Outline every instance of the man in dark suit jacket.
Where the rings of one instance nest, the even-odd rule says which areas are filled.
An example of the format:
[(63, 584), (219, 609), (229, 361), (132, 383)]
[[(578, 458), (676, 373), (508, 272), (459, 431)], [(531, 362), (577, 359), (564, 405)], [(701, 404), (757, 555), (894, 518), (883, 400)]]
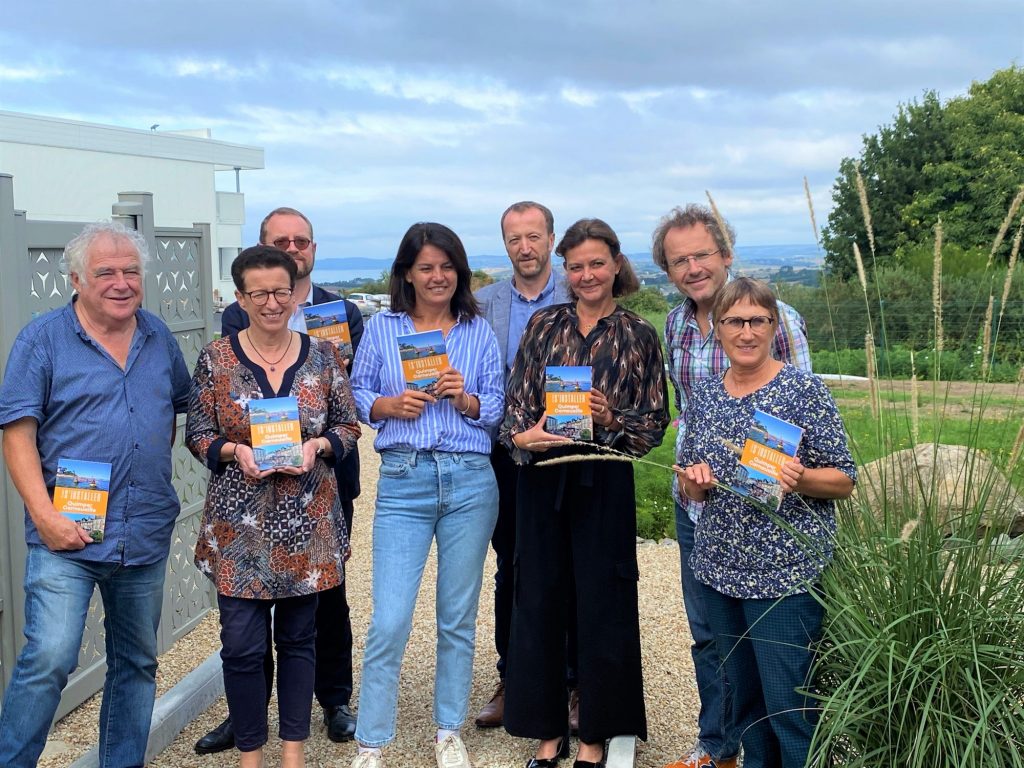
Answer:
[[(345, 581), (340, 586), (319, 593), (316, 620), (316, 647), (315, 696), (323, 708), (328, 737), (336, 743), (351, 740), (355, 734), (356, 718), (349, 706), (353, 690), (352, 635)], [(261, 224), (260, 243), (277, 247), (292, 256), (298, 267), (294, 294), (297, 300), (296, 312), (289, 322), (290, 329), (305, 333), (307, 329), (301, 307), (336, 301), (341, 297), (312, 284), (311, 276), (315, 261), (316, 245), (309, 220), (300, 212), (291, 208), (278, 208), (268, 214)], [(353, 501), (360, 493), (358, 451), (353, 451), (334, 465), (339, 494), (347, 528), (351, 531), (353, 519)], [(196, 753), (207, 755), (234, 747), (233, 727), (230, 716), (195, 744)], [(222, 317), (222, 336), (234, 334), (249, 326), (249, 317), (236, 301), (226, 308)], [(364, 332), (361, 312), (351, 301), (344, 300), (354, 353)], [(269, 638), (264, 664), (268, 695), (272, 689), (274, 664)], [(351, 358), (346, 365), (351, 374)]]
[[(481, 288), (475, 294), (483, 316), (492, 327), (497, 338), (507, 378), (529, 318), (537, 310), (550, 305), (570, 301), (563, 276), (553, 273), (550, 257), (554, 242), (554, 225), (552, 211), (537, 202), (524, 201), (513, 204), (502, 214), (501, 223), (503, 241), (513, 268), (513, 277)], [(515, 547), (517, 468), (504, 446), (495, 444), (491, 457), (499, 492), (499, 513), (492, 539), (497, 563), (495, 578), (495, 644), (498, 656), (499, 683), (492, 698), (482, 709), (475, 720), (476, 726), (484, 728), (501, 726), (503, 722), (505, 661), (510, 636), (513, 593), (513, 563)], [(578, 718), (573, 669), (568, 669), (567, 677), (571, 703), (570, 728), (574, 727), (573, 714)], [(570, 624), (570, 659), (575, 653), (575, 621)]]

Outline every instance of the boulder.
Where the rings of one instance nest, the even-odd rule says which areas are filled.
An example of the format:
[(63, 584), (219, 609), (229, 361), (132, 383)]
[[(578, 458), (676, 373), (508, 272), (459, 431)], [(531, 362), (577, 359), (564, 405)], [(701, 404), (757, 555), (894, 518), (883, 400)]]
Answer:
[(939, 516), (937, 523), (945, 527), (948, 520), (958, 518), (982, 506), (980, 527), (993, 527), (1016, 538), (1024, 531), (1024, 498), (1008, 481), (1005, 475), (982, 451), (959, 445), (924, 443), (913, 448), (899, 451), (860, 467), (855, 496), (863, 498), (880, 517), (887, 506), (902, 516), (914, 516), (912, 510), (921, 509), (935, 495), (936, 503), (930, 505)]

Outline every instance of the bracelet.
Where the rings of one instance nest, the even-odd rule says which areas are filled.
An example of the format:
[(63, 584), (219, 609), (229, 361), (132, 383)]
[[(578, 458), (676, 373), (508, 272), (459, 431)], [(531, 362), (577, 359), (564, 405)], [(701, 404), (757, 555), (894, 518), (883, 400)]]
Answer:
[(239, 444), (236, 442), (233, 446), (231, 457), (232, 461), (237, 461), (236, 456), (237, 448)]
[(459, 410), (456, 405), (456, 409), (461, 415), (466, 416), (472, 407), (472, 401), (473, 395), (467, 395), (468, 404), (466, 410)]

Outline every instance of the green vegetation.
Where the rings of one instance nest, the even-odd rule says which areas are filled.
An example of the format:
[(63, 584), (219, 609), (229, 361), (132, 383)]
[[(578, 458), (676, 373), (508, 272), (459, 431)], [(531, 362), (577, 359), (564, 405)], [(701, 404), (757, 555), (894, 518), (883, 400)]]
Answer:
[[(915, 247), (929, 249), (935, 224), (941, 216), (947, 239), (968, 250), (983, 248), (987, 254), (1007, 210), (1024, 181), (1024, 146), (1019, 139), (1024, 133), (1024, 69), (1014, 66), (997, 72), (986, 82), (973, 84), (968, 94), (943, 103), (935, 92), (926, 93), (921, 100), (900, 106), (891, 125), (882, 126), (876, 134), (864, 137), (861, 157), (843, 159), (833, 193), (834, 205), (822, 238), (828, 270), (835, 277), (848, 280), (857, 275), (851, 246), (856, 242), (865, 256), (876, 254), (866, 265), (867, 269), (905, 265)], [(871, 206), (872, 246), (857, 184), (858, 170)], [(1005, 242), (995, 257), (1005, 264), (1011, 249)]]

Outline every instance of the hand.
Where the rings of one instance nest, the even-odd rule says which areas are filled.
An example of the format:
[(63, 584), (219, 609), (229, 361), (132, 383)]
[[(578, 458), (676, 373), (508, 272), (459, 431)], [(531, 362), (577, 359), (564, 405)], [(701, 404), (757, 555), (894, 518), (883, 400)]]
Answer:
[(379, 398), (375, 406), (380, 402), (382, 406), (379, 416), (409, 420), (414, 420), (420, 416), (428, 403), (432, 404), (437, 402), (436, 398), (422, 391), (407, 389), (397, 396)]
[(73, 521), (61, 514), (51, 507), (52, 512), (38, 517), (32, 516), (33, 521), (44, 545), (51, 551), (66, 551), (81, 550), (88, 544), (94, 543), (92, 537)]
[(802, 479), (806, 470), (798, 458), (794, 458), (781, 465), (779, 482), (782, 489), (783, 493), (790, 493), (796, 491), (798, 486)]
[(456, 368), (448, 367), (441, 372), (435, 384), (434, 392), (437, 399), (448, 397), (452, 398), (455, 406), (460, 410), (466, 410), (469, 406), (468, 397), (464, 391), (464, 377)]
[(261, 471), (255, 461), (253, 452), (251, 447), (242, 443), (237, 443), (234, 452), (234, 457), (244, 476), (254, 480), (261, 480), (275, 472), (277, 470), (271, 469)]
[(599, 425), (606, 429), (610, 427), (614, 421), (615, 416), (609, 405), (607, 398), (603, 393), (593, 387), (590, 392), (590, 402), (591, 412), (594, 423)]
[(276, 469), (278, 473), (290, 475), (300, 475), (310, 471), (315, 464), (317, 457), (317, 450), (323, 445), (319, 437), (304, 442), (302, 445), (302, 462), (301, 466), (287, 466)]
[(708, 490), (714, 487), (716, 481), (709, 465), (701, 462), (683, 468), (678, 465), (673, 465), (673, 469), (679, 477), (680, 485), (684, 495), (694, 501), (703, 501)]
[(543, 417), (534, 426), (513, 436), (513, 443), (520, 449), (529, 451), (542, 452), (552, 446), (547, 443), (573, 443), (571, 439), (567, 437), (548, 433), (543, 429), (544, 419)]

